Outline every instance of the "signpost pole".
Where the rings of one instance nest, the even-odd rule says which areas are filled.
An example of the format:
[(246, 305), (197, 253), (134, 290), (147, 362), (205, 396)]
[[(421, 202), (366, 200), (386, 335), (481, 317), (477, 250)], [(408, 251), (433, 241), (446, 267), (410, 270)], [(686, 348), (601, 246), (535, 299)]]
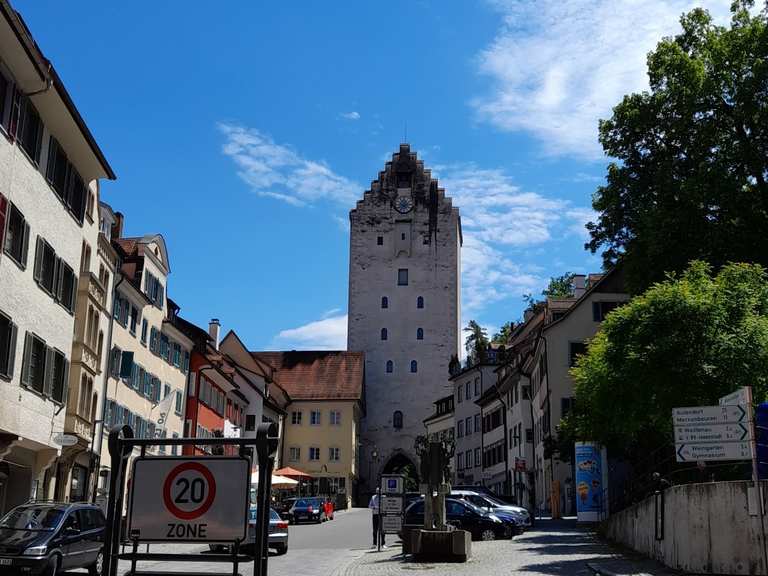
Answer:
[(383, 490), (381, 490), (381, 475), (379, 475), (379, 482), (378, 480), (379, 492), (377, 501), (378, 509), (378, 517), (376, 537), (377, 545), (377, 551), (380, 552), (381, 550), (381, 538), (383, 530), (383, 525), (382, 506)]
[(126, 464), (126, 460), (130, 453), (130, 449), (126, 450), (122, 442), (121, 436), (129, 439), (133, 437), (133, 430), (128, 426), (114, 427), (109, 433), (108, 446), (111, 459), (111, 466), (110, 489), (107, 510), (107, 519), (105, 529), (105, 540), (103, 566), (104, 576), (114, 576), (116, 573), (120, 531), (124, 485), (124, 475)]
[(259, 482), (257, 492), (257, 511), (256, 528), (254, 548), (254, 576), (267, 576), (268, 570), (268, 535), (270, 515), (270, 498), (272, 469), (279, 439), (277, 426), (273, 423), (263, 423), (258, 426), (256, 436), (256, 450), (259, 467)]
[(759, 511), (762, 516), (765, 512), (762, 494), (759, 488), (759, 479), (757, 453), (757, 437), (755, 425), (752, 386), (746, 386), (746, 403), (750, 418), (749, 426), (750, 426), (752, 435), (750, 444), (751, 446), (752, 470), (752, 477), (755, 496), (759, 504)]

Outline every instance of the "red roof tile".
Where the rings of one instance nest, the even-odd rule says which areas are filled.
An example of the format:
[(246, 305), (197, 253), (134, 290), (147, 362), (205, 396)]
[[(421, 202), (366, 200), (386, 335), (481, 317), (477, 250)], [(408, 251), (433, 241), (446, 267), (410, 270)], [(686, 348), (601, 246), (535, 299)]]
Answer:
[(292, 400), (321, 400), (334, 399), (363, 400), (364, 357), (362, 352), (332, 351), (291, 351), (289, 352), (251, 352), (253, 357), (268, 363), (276, 370), (275, 378), (278, 383), (290, 396)]

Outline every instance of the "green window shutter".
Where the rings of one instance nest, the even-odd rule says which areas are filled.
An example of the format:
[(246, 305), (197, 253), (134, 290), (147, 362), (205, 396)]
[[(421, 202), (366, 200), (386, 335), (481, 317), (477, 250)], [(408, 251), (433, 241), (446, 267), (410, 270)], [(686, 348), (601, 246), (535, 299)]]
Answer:
[(68, 397), (69, 377), (69, 373), (70, 365), (68, 360), (65, 357), (63, 360), (63, 382), (61, 390), (62, 390), (61, 395), (60, 402), (65, 403)]
[(21, 382), (26, 386), (29, 386), (31, 377), (31, 345), (32, 345), (30, 332), (26, 332), (25, 337), (23, 357)]
[(11, 322), (10, 326), (9, 345), (7, 363), (7, 375), (10, 379), (13, 377), (15, 360), (16, 345), (17, 339), (17, 326)]
[(30, 229), (29, 224), (25, 222), (24, 226), (21, 259), (21, 263), (24, 269), (26, 269), (27, 263), (27, 258), (29, 247)]
[(45, 376), (43, 394), (48, 397), (51, 396), (53, 387), (54, 365), (53, 350), (49, 347), (46, 346), (44, 358), (45, 359), (44, 370)]
[(33, 276), (36, 281), (40, 282), (42, 278), (42, 265), (44, 245), (42, 238), (38, 234), (36, 241), (36, 248), (35, 259), (34, 272)]

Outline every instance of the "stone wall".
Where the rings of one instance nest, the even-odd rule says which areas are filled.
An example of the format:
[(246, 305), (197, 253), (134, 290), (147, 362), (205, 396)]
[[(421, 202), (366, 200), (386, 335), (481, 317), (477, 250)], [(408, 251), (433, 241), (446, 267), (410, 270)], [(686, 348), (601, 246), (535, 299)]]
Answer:
[[(768, 518), (750, 514), (750, 510), (749, 493), (750, 482), (739, 481), (681, 485), (669, 488), (664, 492), (663, 507), (663, 539), (657, 540), (655, 536), (655, 497), (651, 497), (612, 516), (601, 525), (605, 535), (610, 539), (660, 561), (672, 568), (695, 573), (746, 575), (766, 573), (765, 555), (766, 551), (765, 528)], [(764, 492), (768, 483), (763, 482), (761, 487)]]

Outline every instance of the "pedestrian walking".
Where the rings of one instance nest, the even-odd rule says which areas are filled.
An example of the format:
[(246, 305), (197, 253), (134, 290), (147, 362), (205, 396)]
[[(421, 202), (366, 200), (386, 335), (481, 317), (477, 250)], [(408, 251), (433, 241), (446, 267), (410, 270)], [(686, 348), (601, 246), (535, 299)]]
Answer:
[(375, 549), (380, 541), (381, 547), (386, 549), (385, 541), (385, 537), (381, 523), (380, 510), (380, 489), (378, 486), (375, 493), (372, 496), (369, 503), (369, 507), (372, 511), (373, 546)]

